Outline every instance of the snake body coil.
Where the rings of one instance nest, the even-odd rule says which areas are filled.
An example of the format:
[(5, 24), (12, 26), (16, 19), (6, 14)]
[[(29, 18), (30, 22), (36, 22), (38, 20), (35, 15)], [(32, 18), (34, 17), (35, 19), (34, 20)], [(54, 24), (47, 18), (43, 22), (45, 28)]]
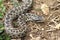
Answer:
[[(25, 33), (27, 30), (26, 19), (25, 21), (24, 18), (26, 15), (28, 19), (27, 20), (38, 20), (43, 21), (43, 17), (40, 16), (40, 17), (34, 14), (26, 13), (24, 12), (28, 12), (26, 11), (30, 8), (28, 7), (31, 7), (32, 3), (32, 0), (22, 0), (22, 5), (20, 5), (17, 7), (13, 7), (13, 9), (12, 9), (8, 12), (6, 13), (5, 20), (4, 22), (5, 26), (6, 33), (10, 35), (12, 37), (10, 38), (18, 37), (22, 37), (26, 34)], [(18, 21), (18, 26), (20, 27), (14, 28), (12, 24), (12, 23), (15, 18), (17, 18), (18, 17), (17, 21), (18, 19), (17, 23)], [(35, 16), (34, 17), (34, 15), (35, 15)]]
[[(32, 2), (32, 0), (22, 0), (22, 5), (21, 5), (17, 7), (15, 7), (6, 14), (5, 21), (5, 27), (6, 31), (11, 37), (14, 36), (18, 37), (18, 36), (22, 37), (25, 32), (27, 28), (26, 27), (26, 23), (23, 21), (21, 16), (19, 17), (21, 17), (19, 21), (20, 26), (24, 26), (23, 27), (17, 28), (13, 28), (12, 23), (13, 19), (17, 17), (18, 15), (23, 14), (23, 12), (27, 11), (27, 9), (31, 6)], [(21, 21), (21, 22), (20, 23), (20, 21)], [(23, 24), (22, 25), (22, 23), (23, 23)], [(24, 30), (23, 31), (23, 29), (24, 29)]]

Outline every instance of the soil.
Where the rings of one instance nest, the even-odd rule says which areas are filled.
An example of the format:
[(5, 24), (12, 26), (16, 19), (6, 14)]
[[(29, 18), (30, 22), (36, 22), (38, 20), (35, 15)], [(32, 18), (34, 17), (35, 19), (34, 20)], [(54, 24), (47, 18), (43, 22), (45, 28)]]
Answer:
[[(60, 24), (59, 27), (56, 27), (56, 25), (58, 25), (60, 23), (60, 12), (59, 11), (60, 11), (60, 0), (33, 0), (33, 7), (31, 11), (33, 13), (37, 14), (37, 15), (41, 15), (45, 17), (45, 21), (43, 23), (35, 23), (35, 22), (30, 22), (28, 23), (28, 32), (27, 34), (26, 37), (24, 37), (24, 40), (60, 40), (60, 28), (59, 27), (60, 27)], [(46, 4), (49, 7), (49, 13), (46, 15), (43, 13), (43, 11), (40, 9), (41, 8), (41, 3), (43, 3)], [(4, 4), (8, 4), (8, 5), (5, 5), (7, 9), (7, 10), (11, 9), (14, 6), (8, 1), (9, 3), (6, 2)], [(56, 16), (57, 18), (55, 18)], [(57, 16), (58, 16), (58, 17)], [(53, 21), (52, 21), (53, 20)], [(56, 27), (56, 28), (55, 27)]]

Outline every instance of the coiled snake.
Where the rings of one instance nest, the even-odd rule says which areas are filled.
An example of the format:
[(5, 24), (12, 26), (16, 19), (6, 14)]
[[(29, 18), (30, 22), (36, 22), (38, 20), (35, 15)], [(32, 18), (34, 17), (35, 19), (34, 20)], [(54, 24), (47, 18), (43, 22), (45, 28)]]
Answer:
[[(27, 31), (27, 27), (26, 22), (29, 21), (38, 21), (43, 22), (44, 20), (45, 19), (41, 16), (36, 15), (31, 13), (26, 13), (29, 8), (30, 8), (32, 4), (32, 0), (22, 0), (22, 4), (17, 7), (13, 7), (13, 9), (12, 9), (8, 12), (6, 13), (5, 20), (4, 22), (5, 26), (6, 33), (10, 35), (12, 37), (10, 38), (19, 37), (23, 37), (24, 36), (26, 31)], [(14, 20), (15, 19), (17, 18), (18, 21), (17, 22), (19, 27), (15, 28), (13, 27), (12, 23)]]

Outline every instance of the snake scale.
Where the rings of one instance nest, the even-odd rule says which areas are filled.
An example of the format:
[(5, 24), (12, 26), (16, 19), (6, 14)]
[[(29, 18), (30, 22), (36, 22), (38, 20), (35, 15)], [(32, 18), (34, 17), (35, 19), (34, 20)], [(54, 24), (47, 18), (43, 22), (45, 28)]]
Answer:
[[(5, 24), (5, 28), (7, 35), (8, 33), (11, 38), (17, 37), (15, 38), (23, 37), (26, 33), (27, 29), (27, 25), (26, 22), (29, 21), (35, 21), (40, 22), (38, 21), (43, 22), (44, 21), (44, 17), (43, 16), (39, 16), (35, 14), (30, 13), (26, 13), (28, 10), (32, 5), (32, 0), (22, 0), (22, 4), (17, 7), (14, 7), (6, 13), (4, 24)], [(13, 20), (17, 18), (18, 27), (17, 28), (13, 27), (13, 23), (11, 22), (15, 21)]]

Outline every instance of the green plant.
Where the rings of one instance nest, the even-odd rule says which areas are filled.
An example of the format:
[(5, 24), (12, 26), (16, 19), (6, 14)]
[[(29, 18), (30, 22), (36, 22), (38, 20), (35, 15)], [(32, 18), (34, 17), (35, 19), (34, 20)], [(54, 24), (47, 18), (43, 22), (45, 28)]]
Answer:
[(5, 7), (3, 3), (3, 0), (0, 0), (0, 18), (3, 18), (3, 13), (4, 13), (6, 8)]
[[(2, 21), (3, 20), (0, 20), (0, 40), (10, 40), (10, 38), (4, 31), (4, 25)], [(3, 0), (0, 0), (0, 19), (4, 19), (3, 18), (3, 15), (5, 11), (6, 8), (5, 7), (3, 3)]]
[[(5, 8), (3, 4), (3, 0), (0, 0), (0, 19), (2, 18), (3, 18), (3, 13), (5, 12)], [(0, 34), (3, 30), (4, 28), (3, 22), (0, 20)]]
[(4, 27), (3, 22), (0, 21), (0, 40), (10, 40), (9, 34), (8, 36), (4, 31)]
[(11, 40), (9, 36), (5, 33), (2, 33), (0, 36), (0, 40)]

